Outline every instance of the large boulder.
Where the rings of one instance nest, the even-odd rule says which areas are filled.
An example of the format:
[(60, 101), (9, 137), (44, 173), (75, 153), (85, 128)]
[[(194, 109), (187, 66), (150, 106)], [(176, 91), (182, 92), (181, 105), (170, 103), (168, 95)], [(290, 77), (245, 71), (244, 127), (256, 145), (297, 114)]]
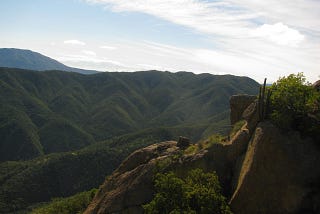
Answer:
[(177, 142), (173, 141), (169, 141), (158, 144), (155, 144), (136, 151), (130, 155), (110, 177), (108, 177), (84, 213), (85, 214), (119, 213), (138, 214), (143, 213), (142, 205), (148, 203), (152, 198), (154, 193), (153, 182), (153, 177), (158, 161), (166, 157), (170, 154), (172, 155), (179, 151), (179, 148), (176, 146)]
[(253, 95), (232, 95), (230, 99), (230, 108), (231, 112), (230, 113), (230, 117), (231, 125), (232, 125), (241, 120), (242, 118), (243, 120), (242, 115), (245, 110), (257, 97)]
[(320, 213), (320, 167), (316, 167), (320, 162), (320, 151), (315, 142), (310, 139), (302, 138), (298, 132), (284, 134), (279, 129), (269, 122), (261, 122), (257, 127), (248, 146), (246, 154), (242, 163), (240, 172), (236, 178), (237, 182), (236, 189), (230, 201), (231, 207), (234, 213), (241, 214), (255, 213), (264, 214), (271, 213), (275, 214), (296, 213)]
[(177, 146), (182, 149), (184, 149), (190, 146), (190, 139), (189, 139), (185, 137), (180, 136), (178, 141)]
[(143, 213), (142, 205), (147, 203), (152, 200), (154, 193), (153, 179), (156, 172), (161, 168), (165, 167), (165, 171), (173, 171), (183, 178), (191, 169), (200, 168), (207, 172), (216, 171), (223, 189), (224, 195), (230, 195), (232, 189), (230, 185), (232, 179), (234, 166), (238, 159), (246, 150), (250, 137), (245, 124), (242, 129), (227, 143), (221, 144), (215, 144), (208, 149), (204, 149), (199, 151), (194, 154), (183, 154), (183, 148), (179, 148), (176, 141), (170, 141), (152, 145), (134, 152), (126, 159), (112, 175), (108, 177), (84, 213), (89, 214), (116, 213), (122, 213), (139, 214)]
[(242, 119), (244, 119), (247, 123), (247, 127), (251, 134), (253, 133), (259, 121), (258, 103), (258, 102), (259, 101), (255, 100), (245, 109), (242, 115)]

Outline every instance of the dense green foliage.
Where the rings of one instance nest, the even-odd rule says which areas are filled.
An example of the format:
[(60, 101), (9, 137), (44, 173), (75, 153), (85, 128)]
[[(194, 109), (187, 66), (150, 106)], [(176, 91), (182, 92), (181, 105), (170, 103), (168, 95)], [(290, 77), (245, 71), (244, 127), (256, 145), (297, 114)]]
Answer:
[(292, 74), (287, 77), (280, 78), (277, 82), (272, 85), (270, 89), (272, 93), (270, 98), (271, 104), (271, 113), (270, 117), (274, 123), (283, 129), (287, 130), (292, 129), (298, 130), (304, 133), (311, 133), (320, 131), (319, 121), (320, 121), (319, 115), (320, 105), (320, 93), (308, 83), (306, 82), (305, 78), (301, 72), (296, 75)]
[(82, 149), (74, 151), (47, 155), (28, 161), (13, 161), (0, 163), (0, 213), (23, 209), (32, 204), (49, 200), (56, 197), (64, 197), (99, 186), (105, 180), (105, 176), (110, 174), (130, 153), (139, 148), (155, 143), (167, 140), (177, 140), (176, 138), (179, 134), (186, 135), (192, 135), (194, 132), (194, 128), (183, 128), (176, 127), (171, 129), (165, 128), (150, 129), (113, 138), (114, 139), (92, 144)]
[(0, 198), (0, 213), (7, 213), (11, 211), (23, 209), (34, 203), (48, 201), (52, 198), (57, 197), (64, 197), (69, 196), (77, 192), (89, 189), (102, 183), (106, 174), (110, 174), (115, 167), (119, 165), (122, 159), (121, 153), (112, 149), (104, 149), (95, 153), (83, 151), (81, 152), (65, 154), (56, 154), (26, 162), (7, 162), (0, 164), (1, 177), (0, 178), (1, 185)]
[(155, 185), (156, 193), (153, 200), (149, 203), (143, 206), (145, 213), (152, 214), (162, 213), (164, 214), (187, 213), (212, 214), (210, 213), (221, 214), (231, 214), (230, 208), (228, 206), (225, 198), (221, 193), (221, 188), (216, 173), (204, 173), (201, 169), (196, 169), (189, 172), (188, 176), (184, 179), (179, 178), (175, 174), (171, 172), (164, 174), (157, 173), (155, 180)]
[(58, 198), (54, 199), (49, 203), (32, 210), (30, 214), (73, 214), (82, 213), (86, 208), (89, 204), (93, 198), (97, 190), (96, 189), (92, 189), (92, 190), (84, 192), (79, 193), (73, 196), (66, 198)]
[(189, 136), (193, 142), (215, 131), (226, 132), (225, 125), (229, 123), (229, 96), (238, 93), (257, 93), (258, 84), (249, 78), (229, 76), (216, 76), (208, 74), (197, 75), (185, 72), (174, 73), (153, 71), (130, 73), (102, 73), (91, 75), (84, 75), (59, 71), (37, 72), (16, 69), (0, 68), (0, 208), (0, 212), (6, 213), (25, 208), (35, 203), (48, 201), (55, 197), (66, 197), (96, 187), (102, 183), (106, 175), (110, 174), (121, 162), (126, 156), (136, 149), (158, 142), (166, 140), (174, 140), (180, 135)]
[[(102, 73), (91, 75), (84, 75), (73, 73), (53, 71), (47, 72), (35, 72), (16, 69), (0, 68), (0, 138), (4, 140), (0, 141), (0, 161), (28, 159), (53, 152), (62, 152), (75, 150), (86, 146), (95, 142), (110, 139), (117, 136), (142, 130), (148, 127), (203, 127), (197, 130), (196, 136), (201, 136), (209, 133), (214, 129), (219, 129), (228, 123), (229, 95), (240, 93), (256, 93), (259, 85), (250, 78), (229, 76), (216, 76), (208, 74), (197, 75), (185, 72), (174, 73), (153, 71), (130, 73)], [(219, 131), (226, 131), (225, 128)]]
[(80, 128), (66, 120), (62, 119), (53, 119), (43, 126), (39, 131), (39, 135), (42, 145), (44, 149), (44, 153), (48, 154), (49, 153), (65, 151), (71, 151), (77, 149), (82, 148), (95, 142), (92, 136), (84, 131)]

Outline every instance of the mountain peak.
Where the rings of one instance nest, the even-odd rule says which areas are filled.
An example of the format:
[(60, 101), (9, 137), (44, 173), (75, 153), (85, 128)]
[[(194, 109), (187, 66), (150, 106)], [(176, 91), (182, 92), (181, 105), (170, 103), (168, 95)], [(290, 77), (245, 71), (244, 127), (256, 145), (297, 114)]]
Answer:
[(55, 70), (60, 70), (64, 71), (75, 72), (85, 74), (90, 74), (97, 73), (97, 71), (86, 70), (75, 68), (69, 67), (49, 57), (43, 55), (37, 52), (25, 49), (9, 48), (0, 48), (0, 67), (18, 68), (23, 69), (34, 70), (38, 71)]

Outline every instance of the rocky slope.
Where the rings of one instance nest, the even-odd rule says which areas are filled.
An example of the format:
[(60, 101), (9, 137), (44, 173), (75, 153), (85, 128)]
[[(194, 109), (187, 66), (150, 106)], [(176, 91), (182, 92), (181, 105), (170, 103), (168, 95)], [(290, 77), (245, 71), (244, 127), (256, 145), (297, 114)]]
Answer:
[(320, 213), (320, 192), (319, 190), (320, 168), (315, 166), (320, 162), (320, 154), (319, 150), (311, 139), (304, 139), (296, 132), (288, 134), (283, 134), (274, 125), (269, 122), (263, 122), (258, 124), (254, 134), (248, 146), (239, 176), (237, 176), (237, 186), (230, 202), (232, 208), (237, 214), (254, 213)]
[[(187, 154), (173, 141), (156, 144), (137, 151), (130, 155), (112, 175), (106, 180), (85, 212), (85, 214), (106, 213), (143, 213), (141, 206), (152, 199), (154, 192), (152, 180), (155, 172), (173, 170), (182, 177), (188, 170), (195, 168), (201, 168), (205, 171), (216, 171), (226, 196), (230, 199), (230, 205), (234, 213), (320, 213), (320, 189), (320, 168), (315, 166), (320, 160), (320, 149), (310, 138), (302, 139), (298, 132), (283, 133), (268, 121), (258, 122), (257, 105), (249, 95), (231, 98), (231, 115), (236, 115), (233, 119), (233, 123), (240, 119), (245, 119), (246, 123), (235, 135), (230, 141), (218, 144), (214, 144), (209, 148), (201, 150), (193, 154)], [(235, 100), (239, 100), (240, 109)], [(248, 104), (249, 99), (252, 103)]]

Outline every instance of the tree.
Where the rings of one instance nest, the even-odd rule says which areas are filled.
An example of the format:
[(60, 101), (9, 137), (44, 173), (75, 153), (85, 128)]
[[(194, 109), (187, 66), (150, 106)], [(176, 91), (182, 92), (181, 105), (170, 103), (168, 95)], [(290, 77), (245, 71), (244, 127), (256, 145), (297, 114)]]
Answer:
[(320, 95), (306, 80), (302, 73), (298, 73), (297, 75), (291, 74), (287, 77), (282, 77), (275, 83), (271, 87), (271, 91), (272, 93), (270, 98), (271, 106), (271, 120), (277, 125), (281, 128), (287, 130), (292, 128), (300, 130), (304, 128), (302, 126), (304, 118), (308, 117), (308, 114), (319, 110), (319, 102), (318, 102)]
[(172, 172), (164, 174), (157, 173), (155, 180), (155, 185), (156, 193), (154, 199), (149, 203), (143, 206), (145, 213), (152, 214), (162, 213), (166, 214), (185, 213), (191, 214), (192, 213), (207, 214), (211, 213), (222, 214), (231, 214), (230, 208), (228, 206), (225, 198), (221, 193), (221, 188), (216, 173), (204, 173), (201, 169), (196, 169), (189, 172), (186, 179), (182, 179), (178, 177)]

